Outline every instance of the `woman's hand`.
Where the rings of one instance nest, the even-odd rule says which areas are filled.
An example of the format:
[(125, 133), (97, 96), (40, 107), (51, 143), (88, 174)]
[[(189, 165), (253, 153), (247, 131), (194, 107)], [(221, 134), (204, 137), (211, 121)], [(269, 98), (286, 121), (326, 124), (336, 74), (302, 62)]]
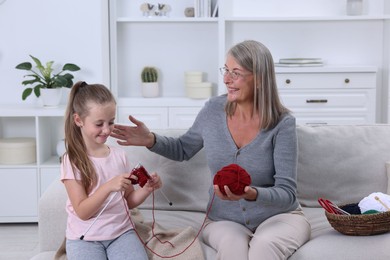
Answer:
[(132, 116), (128, 116), (130, 121), (136, 125), (134, 126), (128, 126), (115, 124), (112, 133), (111, 131), (111, 136), (119, 140), (116, 142), (120, 145), (128, 146), (132, 145), (137, 146), (145, 146), (149, 148), (153, 146), (155, 142), (155, 138), (154, 134), (150, 132), (150, 131), (142, 121), (139, 121)]
[(228, 186), (225, 185), (224, 188), (226, 195), (223, 194), (220, 190), (218, 185), (214, 185), (214, 191), (217, 196), (221, 199), (224, 200), (236, 201), (242, 199), (252, 201), (256, 200), (257, 196), (257, 191), (256, 189), (249, 186), (246, 186), (244, 189), (244, 194), (240, 195), (237, 195), (231, 192)]

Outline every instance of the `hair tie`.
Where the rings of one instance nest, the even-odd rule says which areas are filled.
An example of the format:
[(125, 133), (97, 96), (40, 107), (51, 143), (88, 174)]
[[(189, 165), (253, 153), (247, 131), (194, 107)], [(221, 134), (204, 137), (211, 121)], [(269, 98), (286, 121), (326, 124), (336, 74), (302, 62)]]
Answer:
[(226, 196), (226, 193), (224, 189), (224, 185), (228, 186), (231, 192), (237, 195), (241, 195), (244, 194), (244, 187), (251, 185), (251, 179), (250, 175), (246, 171), (246, 170), (237, 164), (231, 164), (224, 167), (216, 173), (213, 181), (214, 185), (218, 185), (221, 192)]

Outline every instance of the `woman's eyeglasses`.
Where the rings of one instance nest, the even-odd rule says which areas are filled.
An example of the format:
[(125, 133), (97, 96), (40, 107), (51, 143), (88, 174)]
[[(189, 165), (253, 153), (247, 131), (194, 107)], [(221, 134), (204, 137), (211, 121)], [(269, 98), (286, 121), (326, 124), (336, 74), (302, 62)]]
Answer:
[(236, 80), (240, 77), (246, 76), (247, 75), (251, 75), (249, 74), (242, 74), (238, 72), (233, 70), (234, 71), (229, 71), (229, 69), (225, 67), (221, 67), (220, 69), (219, 67), (219, 70), (222, 76), (226, 76), (227, 75), (234, 80)]

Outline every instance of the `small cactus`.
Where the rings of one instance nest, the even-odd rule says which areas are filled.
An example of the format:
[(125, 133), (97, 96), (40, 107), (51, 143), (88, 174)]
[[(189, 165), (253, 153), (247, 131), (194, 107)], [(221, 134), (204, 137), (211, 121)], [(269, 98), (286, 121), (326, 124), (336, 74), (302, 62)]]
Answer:
[(142, 82), (157, 82), (158, 78), (158, 73), (156, 68), (152, 67), (144, 67), (144, 69), (142, 71), (141, 76)]

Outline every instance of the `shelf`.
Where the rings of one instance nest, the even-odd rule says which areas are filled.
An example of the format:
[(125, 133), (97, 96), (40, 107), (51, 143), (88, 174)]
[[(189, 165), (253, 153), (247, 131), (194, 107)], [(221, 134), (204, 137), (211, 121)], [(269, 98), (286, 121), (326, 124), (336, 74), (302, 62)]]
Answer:
[(302, 16), (280, 17), (276, 16), (262, 17), (223, 17), (219, 19), (229, 22), (251, 21), (256, 22), (285, 22), (304, 21), (308, 22), (313, 21), (356, 21), (385, 20), (390, 20), (390, 15), (363, 15), (359, 16)]
[(213, 22), (218, 22), (218, 18), (210, 17), (190, 18), (183, 18), (179, 17), (177, 18), (165, 17), (161, 17), (157, 18), (153, 17), (134, 18), (128, 17), (118, 17), (116, 21), (119, 23), (125, 23), (129, 22), (140, 23), (192, 23)]
[(29, 163), (27, 164), (0, 164), (0, 169), (13, 169), (18, 168), (20, 169), (35, 168), (37, 167), (37, 163)]
[(125, 106), (134, 107), (163, 107), (191, 107), (195, 106), (197, 107), (205, 105), (203, 104), (209, 99), (202, 99), (178, 98), (168, 98), (166, 97), (162, 98), (158, 97), (160, 98), (118, 98), (117, 101), (117, 105), (120, 106), (127, 107)]
[(1, 105), (0, 108), (0, 117), (32, 117), (36, 116), (40, 117), (47, 116), (64, 116), (65, 111), (65, 107), (64, 106), (56, 107), (41, 107), (30, 105)]

